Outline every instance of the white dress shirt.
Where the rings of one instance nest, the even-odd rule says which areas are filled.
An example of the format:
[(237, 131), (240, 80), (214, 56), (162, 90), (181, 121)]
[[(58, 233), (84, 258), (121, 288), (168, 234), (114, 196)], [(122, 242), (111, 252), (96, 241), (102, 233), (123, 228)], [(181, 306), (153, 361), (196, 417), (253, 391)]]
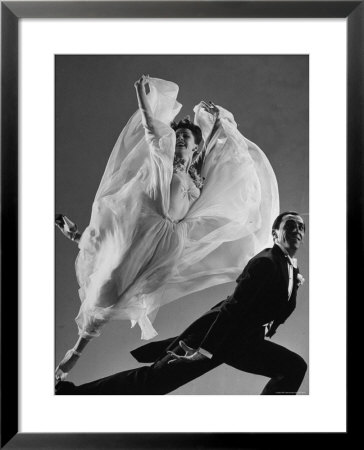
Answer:
[(285, 248), (278, 243), (275, 244), (282, 250), (282, 251), (285, 255), (287, 259), (288, 279), (289, 277), (288, 290), (288, 301), (290, 298), (292, 293), (293, 287), (293, 268), (297, 268), (297, 259), (295, 258), (291, 258), (287, 252)]
[[(289, 302), (292, 293), (294, 280), (293, 279), (293, 275), (294, 273), (293, 268), (297, 268), (297, 259), (295, 258), (291, 258), (285, 248), (278, 243), (275, 244), (282, 250), (287, 259), (287, 263), (288, 277), (289, 280), (288, 285), (288, 300)], [(269, 330), (272, 325), (273, 321), (272, 322), (265, 324), (265, 335), (267, 334)]]

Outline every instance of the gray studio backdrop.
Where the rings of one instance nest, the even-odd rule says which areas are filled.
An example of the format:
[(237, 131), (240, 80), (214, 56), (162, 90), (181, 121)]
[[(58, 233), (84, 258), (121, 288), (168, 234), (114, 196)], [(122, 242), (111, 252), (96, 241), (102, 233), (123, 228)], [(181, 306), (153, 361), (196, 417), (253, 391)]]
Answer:
[[(92, 203), (112, 148), (122, 128), (137, 108), (133, 84), (143, 74), (176, 82), (180, 88), (178, 100), (184, 105), (178, 118), (192, 113), (193, 106), (201, 100), (211, 100), (233, 112), (241, 132), (260, 147), (270, 160), (277, 177), (280, 194), (281, 210), (293, 209), (303, 214), (309, 229), (309, 57), (302, 55), (147, 55), (76, 56), (59, 55), (55, 57), (56, 69), (56, 137), (55, 144), (56, 166), (56, 212), (64, 213), (76, 222), (82, 231), (89, 223)], [(141, 344), (139, 326), (131, 329), (129, 321), (113, 321), (103, 328), (101, 337), (94, 339), (89, 345), (68, 379), (79, 384), (139, 365), (128, 352)], [(55, 266), (56, 278), (55, 354), (57, 364), (77, 338), (77, 328), (74, 320), (80, 305), (74, 267), (78, 247), (56, 230), (55, 244), (56, 248)], [(233, 291), (235, 283), (227, 283), (177, 300), (161, 308), (154, 323), (161, 339), (176, 335), (202, 313), (224, 298)], [(266, 382), (266, 378), (241, 372), (224, 365), (178, 389), (172, 394), (258, 394)], [(308, 361), (309, 298), (308, 259), (308, 231), (305, 242), (298, 255), (299, 265), (306, 282), (299, 291), (296, 311), (278, 331), (273, 340), (299, 353)], [(300, 390), (308, 395), (308, 374)]]

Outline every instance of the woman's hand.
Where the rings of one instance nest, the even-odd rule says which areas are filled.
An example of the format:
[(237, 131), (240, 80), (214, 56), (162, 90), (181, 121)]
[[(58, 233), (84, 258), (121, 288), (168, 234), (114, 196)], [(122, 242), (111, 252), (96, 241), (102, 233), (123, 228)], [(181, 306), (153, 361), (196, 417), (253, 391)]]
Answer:
[(57, 366), (55, 374), (56, 379), (60, 379), (63, 380), (66, 376), (69, 371), (74, 367), (78, 360), (80, 356), (80, 354), (75, 353), (75, 349), (69, 349), (66, 354), (58, 366)]
[(209, 101), (208, 103), (204, 101), (201, 101), (200, 103), (202, 108), (206, 111), (212, 115), (217, 119), (219, 118), (219, 110), (218, 108), (213, 102)]
[(142, 75), (141, 78), (134, 83), (134, 87), (140, 92), (141, 91), (148, 95), (149, 91), (149, 85), (150, 79), (149, 75)]
[(145, 129), (149, 133), (154, 134), (153, 127), (152, 118), (152, 114), (147, 96), (150, 92), (150, 88), (149, 84), (150, 80), (149, 75), (142, 75), (142, 77), (134, 83), (136, 89), (136, 93), (138, 102), (138, 105), (142, 115), (142, 123)]

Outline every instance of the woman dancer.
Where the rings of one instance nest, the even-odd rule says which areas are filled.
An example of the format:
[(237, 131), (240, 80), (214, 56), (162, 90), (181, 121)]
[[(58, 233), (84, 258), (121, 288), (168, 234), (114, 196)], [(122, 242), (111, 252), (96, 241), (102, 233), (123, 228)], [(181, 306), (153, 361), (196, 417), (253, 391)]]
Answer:
[[(110, 157), (93, 204), (90, 224), (81, 235), (70, 220), (61, 215), (55, 221), (65, 234), (77, 242), (80, 250), (76, 263), (76, 271), (80, 289), (81, 308), (76, 319), (79, 331), (79, 338), (74, 348), (68, 351), (56, 370), (56, 378), (63, 379), (74, 365), (90, 339), (99, 335), (101, 326), (110, 319), (127, 319), (141, 327), (142, 339), (150, 339), (157, 334), (151, 322), (160, 306), (193, 292), (218, 284), (234, 280), (249, 259), (269, 243), (271, 219), (279, 213), (278, 190), (275, 175), (266, 157), (260, 149), (241, 135), (231, 113), (211, 103), (201, 102), (194, 109), (195, 115), (194, 124), (187, 119), (170, 125), (182, 106), (177, 101), (178, 86), (171, 82), (142, 76), (135, 84), (139, 108), (122, 131)], [(202, 151), (203, 162), (200, 176), (196, 170)], [(204, 148), (199, 147), (202, 136)]]

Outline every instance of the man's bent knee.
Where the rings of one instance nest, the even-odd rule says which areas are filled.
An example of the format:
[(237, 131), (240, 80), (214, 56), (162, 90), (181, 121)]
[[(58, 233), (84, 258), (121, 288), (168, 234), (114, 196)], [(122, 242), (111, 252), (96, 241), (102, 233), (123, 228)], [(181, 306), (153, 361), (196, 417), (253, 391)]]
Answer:
[(296, 373), (301, 375), (302, 377), (303, 378), (306, 373), (308, 367), (306, 361), (300, 356), (296, 354), (294, 359), (292, 360), (292, 364), (291, 369)]

